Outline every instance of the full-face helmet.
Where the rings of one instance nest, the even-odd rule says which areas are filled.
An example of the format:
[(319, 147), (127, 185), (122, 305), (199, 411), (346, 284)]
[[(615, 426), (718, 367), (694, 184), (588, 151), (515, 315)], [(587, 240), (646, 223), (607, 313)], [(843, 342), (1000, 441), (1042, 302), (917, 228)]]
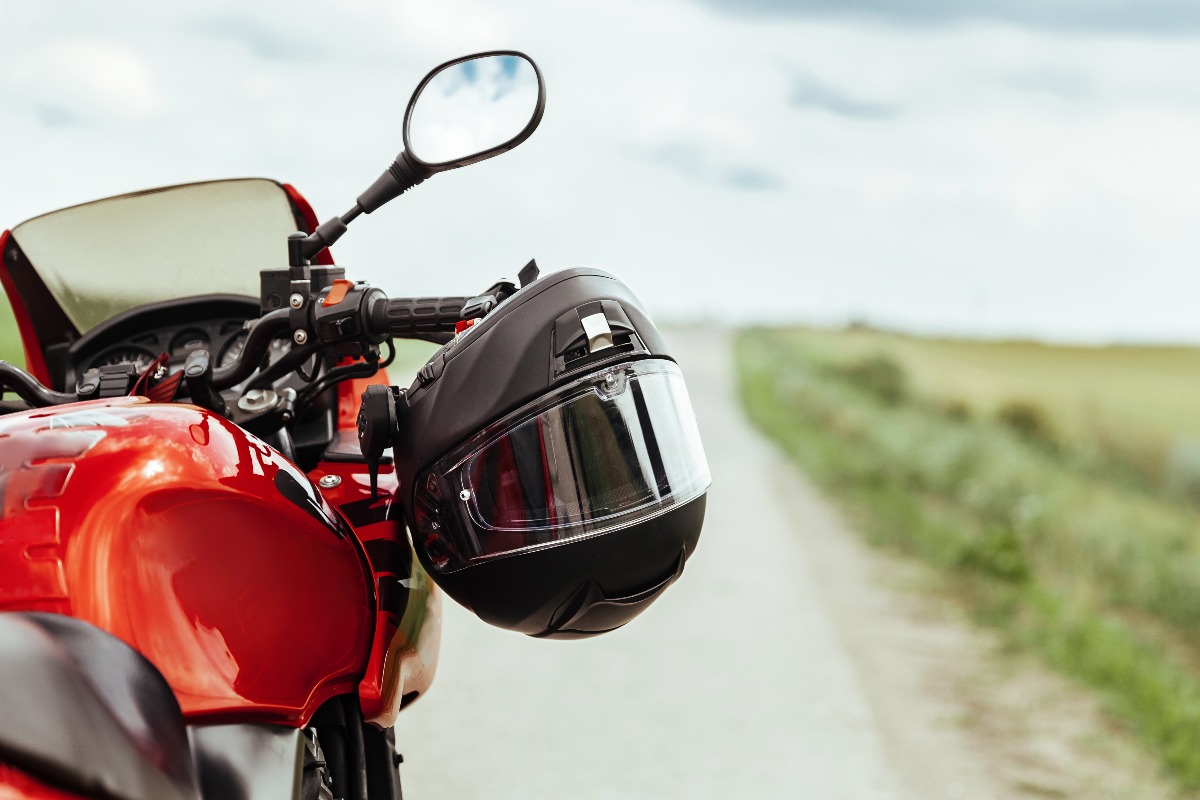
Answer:
[(539, 637), (564, 638), (591, 636), (618, 628), (639, 614), (680, 575), (700, 536), (710, 475), (683, 377), (661, 336), (631, 292), (613, 276), (597, 270), (571, 269), (546, 276), (520, 289), (435, 354), (402, 399), (395, 458), (415, 549), (429, 574), (452, 597), (491, 624)]

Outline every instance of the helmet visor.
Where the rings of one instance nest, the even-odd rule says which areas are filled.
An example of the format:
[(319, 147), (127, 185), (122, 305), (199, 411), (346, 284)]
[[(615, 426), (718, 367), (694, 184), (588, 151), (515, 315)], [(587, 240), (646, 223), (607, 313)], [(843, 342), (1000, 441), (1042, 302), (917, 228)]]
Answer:
[(551, 546), (640, 522), (704, 494), (710, 483), (709, 470), (682, 374), (673, 362), (659, 359), (624, 363), (589, 374), (501, 420), (439, 462), (417, 485), (418, 534), (423, 536), (435, 568), (451, 571), (475, 561)]

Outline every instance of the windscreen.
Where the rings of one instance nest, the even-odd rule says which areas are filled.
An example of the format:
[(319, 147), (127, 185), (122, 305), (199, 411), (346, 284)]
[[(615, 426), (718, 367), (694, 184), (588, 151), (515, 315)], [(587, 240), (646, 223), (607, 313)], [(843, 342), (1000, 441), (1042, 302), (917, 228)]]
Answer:
[(298, 227), (287, 193), (279, 184), (262, 178), (191, 184), (109, 198), (42, 215), (18, 225), (11, 234), (56, 301), (81, 333), (121, 312), (142, 304), (195, 295), (223, 293), (259, 296), (259, 269), (287, 266), (287, 236)]

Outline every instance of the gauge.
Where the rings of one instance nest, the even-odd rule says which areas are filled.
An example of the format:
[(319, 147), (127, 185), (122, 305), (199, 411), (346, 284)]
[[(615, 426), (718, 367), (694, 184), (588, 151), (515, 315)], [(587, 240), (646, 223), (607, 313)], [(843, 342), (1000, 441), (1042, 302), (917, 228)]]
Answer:
[(145, 370), (155, 359), (154, 354), (147, 350), (130, 346), (116, 348), (101, 355), (90, 364), (90, 368), (98, 368), (104, 366), (114, 366), (124, 364), (132, 364), (140, 372)]
[[(219, 366), (228, 367), (235, 363), (243, 352), (247, 338), (247, 333), (242, 332), (228, 342), (220, 355)], [(291, 344), (290, 340), (284, 339), (274, 339), (269, 346), (269, 359), (272, 363), (290, 350)]]
[(173, 359), (182, 359), (195, 350), (209, 347), (209, 335), (199, 328), (188, 328), (176, 334), (171, 343), (170, 349)]
[(242, 332), (229, 341), (220, 355), (219, 362), (219, 367), (228, 367), (235, 363), (240, 356), (245, 346), (248, 334), (246, 332)]

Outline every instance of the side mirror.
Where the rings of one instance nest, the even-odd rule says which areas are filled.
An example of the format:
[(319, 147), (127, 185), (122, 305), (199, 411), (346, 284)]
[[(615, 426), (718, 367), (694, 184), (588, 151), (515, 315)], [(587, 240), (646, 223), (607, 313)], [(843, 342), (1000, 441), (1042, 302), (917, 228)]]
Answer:
[(459, 58), (441, 65), (426, 76), (418, 86), (409, 103), (404, 117), (403, 140), (405, 151), (411, 159), (436, 173), (474, 163), (510, 150), (528, 138), (540, 123), (545, 107), (544, 83), (537, 67), (528, 57), (514, 51), (498, 51)]
[(435, 173), (466, 166), (505, 152), (526, 140), (540, 123), (545, 108), (545, 86), (541, 72), (533, 60), (518, 51), (491, 51), (453, 59), (432, 70), (418, 85), (405, 111), (402, 134), (404, 148), (394, 161), (360, 197), (351, 211), (320, 224), (312, 234), (297, 233), (289, 237), (289, 261), (294, 271), (300, 269), (322, 249), (331, 245), (346, 231), (346, 225), (363, 212), (369, 214)]

